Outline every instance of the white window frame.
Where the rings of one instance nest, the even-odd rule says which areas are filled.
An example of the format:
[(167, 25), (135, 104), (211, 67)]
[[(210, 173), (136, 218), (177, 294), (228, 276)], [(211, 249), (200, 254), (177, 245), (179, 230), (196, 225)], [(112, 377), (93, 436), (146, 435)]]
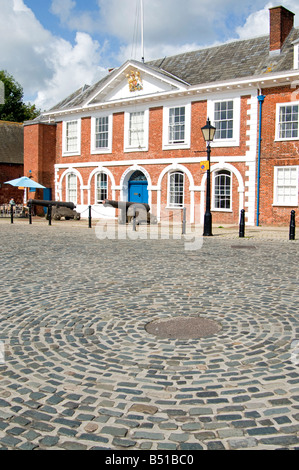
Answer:
[[(108, 198), (109, 182), (109, 177), (107, 173), (103, 171), (95, 174), (95, 203), (96, 205), (99, 204)], [(98, 179), (101, 175), (101, 178), (104, 174), (107, 180), (107, 186), (106, 188), (107, 194), (105, 199), (98, 199), (98, 191), (100, 191), (100, 188), (98, 188)]]
[[(233, 175), (231, 171), (223, 169), (221, 169), (214, 172), (213, 173), (213, 183), (212, 202), (212, 211), (219, 212), (232, 212), (232, 183)], [(216, 207), (215, 203), (216, 189), (216, 178), (222, 174), (223, 172), (227, 172), (231, 175), (224, 175), (230, 177), (230, 207), (228, 208), (220, 208)]]
[(215, 127), (215, 109), (216, 103), (233, 102), (233, 137), (224, 139), (220, 138), (215, 138), (211, 144), (212, 147), (233, 147), (240, 146), (240, 131), (241, 109), (241, 97), (227, 96), (228, 97), (218, 99), (208, 100), (207, 107), (207, 116)]
[[(191, 103), (181, 102), (176, 103), (171, 104), (173, 105), (164, 106), (163, 111), (163, 150), (182, 149), (189, 149), (191, 145)], [(184, 142), (178, 142), (172, 143), (169, 139), (170, 114), (170, 110), (176, 108), (182, 108), (185, 107), (185, 131)]]
[[(105, 154), (112, 153), (112, 146), (113, 124), (113, 114), (111, 113), (102, 113), (104, 114), (99, 114), (91, 117), (91, 154)], [(99, 119), (100, 118), (108, 118), (108, 143), (107, 147), (103, 147), (101, 148), (96, 147), (96, 127), (97, 119)]]
[[(276, 106), (276, 131), (275, 140), (278, 141), (298, 141), (299, 139), (299, 101), (293, 102), (281, 103), (277, 103)], [(298, 128), (297, 137), (280, 137), (280, 110), (284, 107), (292, 107), (294, 106), (298, 106)]]
[[(278, 166), (274, 167), (274, 199), (273, 206), (288, 207), (298, 207), (299, 201), (298, 194), (299, 182), (299, 166)], [(294, 196), (294, 200), (293, 200), (288, 203), (282, 203), (278, 201), (278, 173), (282, 170), (287, 171), (296, 170), (296, 185), (294, 185), (296, 196)]]
[[(78, 178), (76, 174), (71, 172), (66, 175), (66, 201), (68, 202), (72, 202), (76, 205), (77, 205), (78, 195)], [(76, 190), (76, 195), (74, 198), (70, 197), (70, 182), (69, 180), (71, 176), (75, 177), (76, 179), (76, 185), (75, 192)]]
[[(185, 173), (180, 170), (173, 170), (175, 171), (171, 171), (168, 173), (168, 177), (167, 196), (167, 208), (172, 209), (180, 209), (184, 208), (185, 192)], [(176, 174), (179, 174), (183, 176), (183, 194), (182, 192), (183, 197), (182, 204), (177, 204), (171, 203), (171, 197), (170, 193), (171, 183), (171, 177)]]
[[(76, 155), (80, 155), (81, 153), (81, 119), (74, 119), (72, 120), (67, 120), (63, 121), (63, 137), (62, 148), (63, 156), (67, 156), (72, 155), (70, 156)], [(67, 141), (67, 132), (68, 124), (71, 123), (75, 123), (73, 122), (77, 122), (77, 142), (76, 149), (74, 150), (68, 150)]]
[[(149, 145), (149, 109), (139, 108), (132, 108), (125, 112), (124, 125), (124, 152), (143, 152), (148, 151)], [(144, 117), (143, 126), (144, 124), (143, 137), (143, 141), (142, 145), (138, 146), (130, 144), (130, 134), (131, 130), (130, 127), (131, 119), (131, 115), (136, 113), (143, 113)]]

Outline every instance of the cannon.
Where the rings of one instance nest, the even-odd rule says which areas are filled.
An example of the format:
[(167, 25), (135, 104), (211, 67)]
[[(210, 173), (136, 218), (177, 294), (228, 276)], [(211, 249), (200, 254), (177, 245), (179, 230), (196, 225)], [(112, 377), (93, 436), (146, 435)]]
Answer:
[[(55, 201), (35, 200), (31, 199), (27, 201), (29, 207), (35, 206), (39, 206), (47, 208), (51, 207), (51, 216), (55, 220), (60, 220), (63, 216), (67, 220), (73, 219), (80, 220), (80, 214), (74, 210), (77, 206), (71, 202)], [(47, 213), (46, 218), (49, 219), (49, 213)]]
[(137, 224), (156, 224), (158, 219), (150, 213), (150, 206), (145, 203), (140, 203), (124, 201), (104, 200), (104, 207), (110, 206), (121, 211), (119, 219), (119, 224), (124, 224), (132, 222), (134, 217)]

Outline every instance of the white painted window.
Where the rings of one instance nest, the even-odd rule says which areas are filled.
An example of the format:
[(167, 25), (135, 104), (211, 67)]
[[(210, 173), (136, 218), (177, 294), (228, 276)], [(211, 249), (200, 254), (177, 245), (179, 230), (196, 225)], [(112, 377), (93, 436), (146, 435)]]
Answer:
[(240, 144), (240, 122), (241, 102), (240, 97), (231, 97), (233, 98), (214, 100), (209, 100), (207, 105), (208, 117), (216, 128), (216, 132), (212, 146), (224, 147), (237, 146)]
[(81, 120), (74, 120), (72, 121), (65, 121), (63, 124), (63, 155), (76, 155), (80, 154), (81, 138)]
[(124, 146), (124, 150), (128, 152), (131, 151), (148, 151), (148, 145), (149, 110), (133, 110), (135, 111), (125, 113)]
[(77, 176), (74, 174), (72, 173), (67, 175), (67, 202), (72, 202), (75, 204), (77, 204)]
[(298, 206), (298, 166), (291, 166), (289, 167), (274, 167), (274, 205), (285, 206)]
[(170, 144), (176, 144), (185, 143), (185, 122), (186, 118), (185, 113), (185, 107), (178, 107), (169, 109), (169, 136), (168, 140)]
[(276, 123), (277, 121), (276, 132), (276, 140), (298, 140), (299, 136), (299, 123), (298, 119), (299, 113), (299, 103), (278, 104), (277, 106)]
[(176, 172), (172, 172), (169, 174), (168, 185), (168, 207), (173, 208), (182, 208), (184, 205), (184, 173), (177, 171)]
[(191, 103), (184, 105), (172, 106), (164, 107), (163, 114), (163, 150), (186, 148), (190, 148), (191, 138)]
[(138, 148), (139, 147), (143, 147), (144, 145), (144, 135), (145, 131), (144, 126), (144, 112), (133, 112), (135, 113), (130, 113), (129, 130), (129, 146)]
[(215, 173), (214, 176), (213, 206), (213, 210), (232, 210), (232, 180), (231, 173), (226, 170), (220, 170)]
[(95, 133), (95, 148), (98, 149), (107, 148), (108, 146), (109, 125), (108, 118), (107, 116), (104, 117), (96, 118), (95, 125), (96, 126)]
[(234, 108), (234, 104), (233, 99), (229, 101), (215, 102), (214, 115), (214, 121), (216, 129), (215, 139), (233, 139)]
[(112, 114), (109, 115), (97, 116), (91, 118), (91, 153), (93, 154), (112, 153)]
[(98, 204), (104, 201), (108, 198), (108, 177), (106, 173), (100, 173), (96, 175), (96, 203)]

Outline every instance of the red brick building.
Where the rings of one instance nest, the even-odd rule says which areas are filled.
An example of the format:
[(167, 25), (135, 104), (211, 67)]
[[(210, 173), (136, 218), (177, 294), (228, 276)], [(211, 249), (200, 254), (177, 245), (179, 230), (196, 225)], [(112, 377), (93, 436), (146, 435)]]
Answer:
[(129, 60), (93, 86), (84, 86), (34, 121), (25, 123), (25, 175), (31, 170), (34, 179), (52, 189), (52, 199), (74, 201), (83, 217), (87, 215), (87, 208), (91, 204), (94, 217), (115, 217), (115, 210), (101, 205), (104, 199), (128, 200), (149, 203), (152, 211), (160, 220), (169, 215), (181, 217), (181, 209), (186, 206), (189, 222), (202, 223), (205, 211), (206, 173), (201, 164), (206, 158), (206, 147), (201, 130), (208, 117), (217, 129), (211, 152), (212, 211), (214, 223), (238, 223), (241, 209), (245, 209), (247, 224), (289, 224), (290, 211), (298, 208), (299, 148), (299, 30), (294, 27), (294, 14), (282, 7), (270, 8), (270, 35), (226, 44), (145, 63)]
[(9, 185), (3, 184), (6, 182), (17, 178), (23, 176), (24, 168), (24, 132), (22, 124), (12, 122), (0, 121), (0, 205), (9, 203), (10, 199), (13, 198), (17, 204), (21, 204), (23, 201), (23, 192)]

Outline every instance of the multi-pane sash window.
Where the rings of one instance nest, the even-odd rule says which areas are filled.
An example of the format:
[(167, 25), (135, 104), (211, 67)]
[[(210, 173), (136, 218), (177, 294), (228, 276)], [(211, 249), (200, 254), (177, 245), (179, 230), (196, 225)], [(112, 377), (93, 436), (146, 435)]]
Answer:
[(169, 175), (169, 207), (173, 207), (174, 208), (178, 207), (183, 207), (184, 201), (184, 174), (181, 172), (174, 172)]
[(108, 116), (104, 116), (106, 117), (102, 117), (96, 118), (95, 123), (95, 149), (104, 149), (108, 148), (109, 126), (109, 120)]
[(96, 203), (99, 203), (106, 200), (108, 197), (108, 179), (107, 174), (103, 173), (101, 173), (97, 175), (96, 182)]
[(279, 139), (289, 139), (298, 138), (298, 117), (299, 105), (288, 105), (280, 107), (279, 115), (278, 134)]
[(223, 170), (216, 173), (214, 181), (214, 208), (217, 209), (227, 209), (227, 210), (231, 209), (231, 172)]
[(144, 131), (145, 133), (144, 124), (145, 126), (144, 117), (144, 112), (133, 112), (135, 113), (130, 113), (129, 130), (129, 146), (134, 147), (143, 147), (144, 145)]
[(185, 107), (178, 107), (176, 108), (171, 108), (169, 111), (169, 144), (185, 143), (185, 122), (186, 117), (185, 112)]
[(77, 176), (74, 174), (70, 174), (68, 175), (67, 186), (67, 196), (68, 202), (72, 202), (75, 204), (77, 204)]
[(231, 101), (216, 102), (214, 110), (214, 123), (216, 128), (215, 139), (233, 139), (234, 109), (234, 103), (231, 99)]
[(77, 152), (78, 150), (78, 121), (71, 121), (66, 123), (66, 151), (69, 152)]
[(275, 174), (275, 199), (274, 203), (278, 205), (291, 206), (298, 206), (298, 167), (277, 167)]

